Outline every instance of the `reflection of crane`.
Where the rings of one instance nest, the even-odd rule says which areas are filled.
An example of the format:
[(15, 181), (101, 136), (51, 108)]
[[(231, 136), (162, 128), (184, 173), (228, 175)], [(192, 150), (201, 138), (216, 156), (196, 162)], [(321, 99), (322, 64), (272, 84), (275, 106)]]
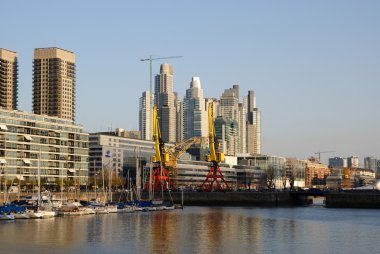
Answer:
[(331, 153), (336, 151), (317, 151), (319, 152), (315, 152), (315, 154), (318, 154), (318, 162), (321, 162), (321, 154), (324, 153)]
[(152, 94), (152, 61), (158, 60), (169, 59), (177, 58), (181, 58), (183, 56), (172, 56), (166, 57), (152, 58), (152, 55), (150, 55), (149, 58), (144, 59), (140, 59), (140, 61), (149, 61), (150, 63), (150, 91)]
[(152, 159), (153, 166), (153, 170), (152, 175), (149, 182), (146, 187), (148, 189), (150, 184), (153, 184), (153, 189), (158, 190), (160, 185), (162, 190), (173, 189), (175, 188), (170, 180), (169, 174), (165, 167), (167, 162), (169, 161), (169, 153), (167, 148), (162, 140), (161, 134), (159, 126), (157, 110), (156, 106), (154, 106), (153, 111), (153, 137), (155, 144), (155, 154)]
[(219, 147), (219, 143), (216, 137), (214, 122), (213, 113), (213, 105), (211, 102), (208, 106), (208, 112), (209, 134), (209, 147), (210, 153), (205, 160), (212, 163), (207, 174), (206, 178), (200, 187), (203, 190), (211, 191), (214, 187), (214, 184), (216, 184), (216, 190), (222, 190), (223, 188), (222, 184), (224, 184), (226, 189), (229, 190), (231, 189), (225, 180), (220, 168), (219, 164), (224, 160), (224, 154), (218, 151), (217, 151)]

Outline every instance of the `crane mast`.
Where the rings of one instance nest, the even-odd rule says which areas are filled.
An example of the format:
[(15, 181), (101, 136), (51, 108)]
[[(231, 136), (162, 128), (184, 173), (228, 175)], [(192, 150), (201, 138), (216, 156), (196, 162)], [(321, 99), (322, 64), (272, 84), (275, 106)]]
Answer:
[(219, 190), (231, 190), (228, 184), (225, 180), (223, 175), (220, 169), (220, 164), (224, 159), (224, 153), (218, 151), (219, 147), (219, 143), (217, 139), (216, 134), (214, 122), (213, 109), (213, 103), (209, 103), (208, 108), (208, 113), (209, 135), (209, 146), (210, 154), (206, 156), (206, 161), (211, 162), (211, 166), (209, 167), (209, 171), (205, 179), (200, 188), (205, 191), (210, 191), (214, 189)]
[(159, 124), (159, 120), (156, 106), (153, 106), (153, 137), (155, 144), (155, 155), (152, 157), (153, 169), (151, 180), (146, 183), (146, 189), (150, 189), (151, 184), (154, 191), (160, 190), (159, 189), (163, 190), (174, 189), (174, 187), (170, 179), (168, 170), (164, 167), (169, 160), (169, 154), (164, 142), (162, 140)]

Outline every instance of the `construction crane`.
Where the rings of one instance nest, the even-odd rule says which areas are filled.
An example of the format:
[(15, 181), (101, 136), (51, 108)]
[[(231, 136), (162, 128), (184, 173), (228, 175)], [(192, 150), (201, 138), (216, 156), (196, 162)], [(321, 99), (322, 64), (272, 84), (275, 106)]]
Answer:
[(150, 91), (152, 94), (152, 61), (158, 60), (169, 59), (178, 58), (182, 58), (182, 56), (172, 56), (164, 57), (152, 58), (152, 55), (150, 55), (149, 58), (141, 59), (139, 60), (142, 61), (149, 61), (150, 63)]
[(209, 146), (210, 154), (206, 156), (206, 161), (211, 162), (208, 173), (205, 180), (200, 187), (201, 190), (208, 191), (212, 191), (215, 185), (217, 190), (222, 190), (224, 189), (231, 190), (231, 189), (225, 180), (223, 175), (220, 169), (220, 164), (224, 159), (224, 154), (218, 151), (219, 143), (216, 137), (214, 122), (213, 111), (213, 103), (208, 104), (208, 112), (209, 134)]
[(159, 126), (158, 116), (157, 112), (157, 108), (158, 107), (154, 106), (153, 111), (153, 137), (155, 144), (155, 154), (152, 158), (153, 167), (153, 171), (151, 173), (150, 180), (146, 185), (146, 189), (150, 189), (151, 184), (152, 189), (156, 191), (160, 189), (163, 190), (174, 189), (174, 186), (170, 180), (168, 171), (165, 167), (167, 162), (169, 161), (169, 153), (162, 139), (161, 132)]
[(326, 153), (331, 153), (336, 151), (317, 151), (319, 152), (315, 152), (315, 154), (318, 154), (318, 162), (321, 162), (321, 154)]

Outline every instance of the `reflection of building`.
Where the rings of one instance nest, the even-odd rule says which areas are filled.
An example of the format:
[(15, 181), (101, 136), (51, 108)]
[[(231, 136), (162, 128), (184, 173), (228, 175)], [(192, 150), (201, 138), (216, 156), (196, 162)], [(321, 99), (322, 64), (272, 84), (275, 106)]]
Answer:
[(66, 50), (53, 47), (55, 48), (39, 48), (34, 50), (33, 75), (33, 112), (36, 114), (48, 115), (73, 120), (75, 117), (75, 57), (74, 53)]
[(0, 110), (0, 159), (5, 165), (5, 171), (9, 178), (13, 179), (17, 177), (26, 181), (20, 184), (27, 184), (35, 180), (38, 173), (38, 167), (40, 166), (41, 177), (46, 184), (55, 185), (60, 182), (59, 178), (65, 178), (69, 177), (77, 183), (86, 183), (88, 175), (88, 134), (83, 131), (83, 127), (79, 125), (74, 125), (72, 121), (55, 117), (44, 116), (18, 111)]
[(305, 180), (305, 187), (311, 188), (312, 187), (323, 188), (326, 184), (326, 180), (327, 176), (329, 176), (331, 172), (331, 170), (327, 165), (319, 163), (320, 162), (308, 160), (306, 161)]
[(0, 108), (11, 110), (17, 110), (17, 99), (18, 93), (17, 95), (18, 83), (18, 70), (17, 53), (15, 52), (0, 48)]

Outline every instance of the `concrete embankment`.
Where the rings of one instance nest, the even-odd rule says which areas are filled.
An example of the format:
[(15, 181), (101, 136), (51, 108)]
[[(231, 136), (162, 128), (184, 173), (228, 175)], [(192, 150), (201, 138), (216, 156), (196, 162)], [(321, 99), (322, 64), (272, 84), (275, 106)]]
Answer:
[(328, 193), (324, 196), (326, 197), (325, 206), (329, 208), (369, 208), (380, 209), (380, 192), (376, 191), (370, 192), (364, 191), (362, 192), (336, 192)]
[[(185, 206), (270, 206), (274, 207), (279, 206), (279, 207), (294, 206), (302, 206), (307, 204), (307, 200), (305, 196), (301, 196), (295, 197), (290, 195), (286, 192), (183, 192), (183, 202)], [(182, 192), (173, 192), (172, 196), (174, 203), (182, 203)]]

